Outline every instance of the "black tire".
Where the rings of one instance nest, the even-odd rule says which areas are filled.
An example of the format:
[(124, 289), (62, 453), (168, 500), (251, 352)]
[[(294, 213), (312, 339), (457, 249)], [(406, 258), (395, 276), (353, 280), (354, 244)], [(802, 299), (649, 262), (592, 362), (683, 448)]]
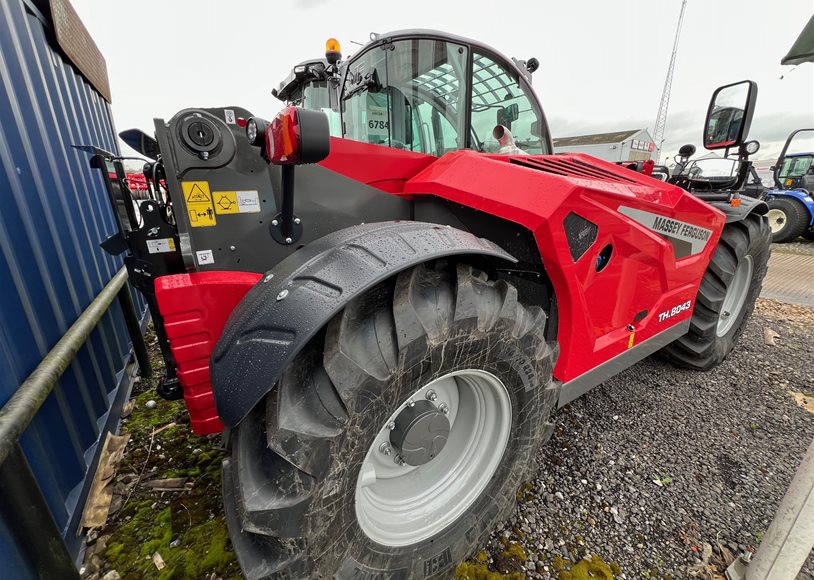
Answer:
[[(545, 340), (546, 314), (538, 307), (519, 304), (516, 289), (505, 281), (489, 281), (486, 275), (466, 265), (416, 266), (350, 303), (294, 360), (270, 394), (231, 434), (231, 457), (224, 462), (224, 497), (232, 542), (247, 578), (450, 578), (459, 562), (485, 543), (493, 527), (510, 516), (518, 487), (535, 474), (535, 452), (554, 427), (548, 420), (557, 400), (559, 385), (551, 379), (558, 348)], [(358, 524), (354, 505), (357, 477), (373, 439), (400, 403), (428, 382), (461, 368), (482, 368), (501, 379), (511, 399), (511, 431), (503, 458), (485, 489), (462, 516), (430, 538), (407, 546), (392, 547), (373, 542)]]
[(782, 243), (791, 242), (803, 235), (808, 228), (810, 217), (809, 213), (805, 206), (799, 201), (793, 198), (781, 197), (775, 197), (767, 202), (771, 216), (776, 212), (780, 212), (782, 216), (780, 219), (784, 220), (780, 229), (773, 232), (771, 240), (775, 243)]
[[(726, 224), (719, 242), (701, 282), (695, 303), (688, 333), (667, 346), (661, 351), (667, 358), (679, 366), (704, 371), (711, 369), (722, 362), (732, 350), (744, 329), (760, 293), (763, 279), (766, 273), (771, 249), (771, 232), (765, 216), (751, 214), (742, 221)], [(718, 325), (727, 292), (733, 282), (738, 266), (749, 256), (752, 261), (752, 273), (745, 299), (732, 324), (722, 336), (718, 336)]]

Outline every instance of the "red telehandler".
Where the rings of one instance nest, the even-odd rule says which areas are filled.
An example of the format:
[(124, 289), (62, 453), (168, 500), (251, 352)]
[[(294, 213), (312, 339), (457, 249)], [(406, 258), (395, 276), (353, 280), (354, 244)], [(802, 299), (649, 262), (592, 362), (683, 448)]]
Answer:
[[(239, 107), (190, 108), (155, 123), (155, 139), (132, 129), (121, 136), (151, 160), (145, 168), (154, 195), (137, 206), (141, 215), (133, 217), (126, 187), (108, 175), (120, 160), (97, 150), (92, 161), (107, 182), (122, 230), (102, 244), (111, 253), (124, 253), (130, 277), (147, 299), (168, 369), (159, 391), (167, 398), (185, 398), (195, 433), (225, 432), (230, 455), (223, 463), (224, 500), (233, 544), (247, 578), (447, 578), (513, 509), (516, 489), (536, 473), (535, 453), (553, 431), (552, 412), (656, 351), (680, 365), (704, 371), (720, 363), (734, 348), (759, 294), (771, 249), (764, 202), (737, 196), (739, 177), (722, 181), (694, 175), (675, 185), (581, 154), (553, 155), (548, 126), (530, 81), (538, 62), (509, 59), (482, 43), (440, 32), (409, 30), (377, 36), (343, 63), (337, 42), (329, 40), (325, 58), (299, 64), (275, 93), (289, 105), (269, 122)], [(707, 148), (736, 152), (741, 167), (748, 167), (747, 135), (758, 90), (754, 83), (746, 81), (718, 88), (711, 99), (705, 141)], [(739, 114), (714, 114), (724, 107)]]

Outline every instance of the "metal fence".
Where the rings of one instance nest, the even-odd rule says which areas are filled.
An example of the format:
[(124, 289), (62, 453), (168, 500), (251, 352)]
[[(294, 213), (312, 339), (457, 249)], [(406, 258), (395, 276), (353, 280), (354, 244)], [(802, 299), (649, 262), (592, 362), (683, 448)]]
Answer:
[[(48, 3), (25, 0), (0, 0), (0, 407), (6, 403), (55, 344), (121, 268), (121, 259), (108, 256), (97, 243), (117, 230), (100, 175), (89, 167), (88, 156), (71, 145), (92, 145), (114, 152), (119, 151), (109, 104), (76, 69), (56, 45)], [(96, 446), (126, 389), (125, 365), (130, 353), (130, 339), (121, 309), (114, 308), (106, 312), (20, 438), (20, 445), (57, 527), (75, 549), (79, 511), (96, 456)], [(13, 531), (21, 524), (0, 513), (0, 569), (5, 577), (28, 577), (33, 570), (14, 541)], [(137, 296), (137, 311), (144, 312), (143, 304)]]

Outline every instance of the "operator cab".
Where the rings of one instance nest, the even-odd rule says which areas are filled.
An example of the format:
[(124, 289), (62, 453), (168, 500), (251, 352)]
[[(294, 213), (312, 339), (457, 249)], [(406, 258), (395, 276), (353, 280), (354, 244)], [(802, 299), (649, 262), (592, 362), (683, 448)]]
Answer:
[(814, 191), (814, 153), (803, 153), (789, 154), (784, 157), (778, 172), (778, 179), (779, 189), (789, 190), (794, 189), (804, 189), (808, 191)]
[(468, 149), (489, 153), (550, 154), (552, 149), (549, 132), (540, 104), (531, 87), (531, 73), (539, 67), (536, 58), (527, 62), (508, 59), (489, 47), (468, 39), (432, 31), (413, 30), (371, 36), (371, 41), (347, 62), (325, 66), (323, 61), (307, 61), (297, 66), (275, 95), (288, 103), (326, 112), (331, 120), (331, 134), (336, 137), (440, 156), (449, 151)]

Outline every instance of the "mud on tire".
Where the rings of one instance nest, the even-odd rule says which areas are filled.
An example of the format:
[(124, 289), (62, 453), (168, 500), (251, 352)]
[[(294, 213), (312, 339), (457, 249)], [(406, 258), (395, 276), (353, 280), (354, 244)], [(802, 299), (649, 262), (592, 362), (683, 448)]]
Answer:
[[(449, 578), (460, 561), (485, 542), (493, 526), (510, 515), (518, 487), (534, 474), (536, 449), (551, 434), (550, 414), (556, 404), (558, 385), (551, 380), (557, 345), (545, 341), (546, 314), (539, 308), (519, 304), (516, 289), (504, 281), (493, 281), (467, 265), (417, 266), (350, 303), (293, 361), (269, 396), (231, 434), (231, 457), (224, 462), (224, 494), (230, 534), (244, 572), (248, 578)], [(500, 378), (511, 402), (510, 431), (500, 461), (481, 494), (466, 506), (460, 517), (431, 536), (406, 545), (387, 545), (373, 541), (359, 524), (354, 504), (359, 471), (378, 433), (403, 402), (429, 382), (463, 369), (479, 369)], [(432, 461), (448, 461), (442, 450)]]
[[(760, 293), (770, 254), (771, 233), (766, 217), (750, 213), (743, 221), (726, 224), (719, 242), (701, 282), (691, 319), (688, 333), (667, 346), (661, 351), (671, 362), (684, 367), (699, 370), (709, 370), (724, 360), (732, 350), (745, 327)], [(743, 277), (749, 266), (751, 263), (751, 275), (741, 282), (746, 283), (742, 302), (734, 301), (736, 308), (729, 312), (723, 308), (733, 304), (738, 284), (736, 277), (740, 267)]]

